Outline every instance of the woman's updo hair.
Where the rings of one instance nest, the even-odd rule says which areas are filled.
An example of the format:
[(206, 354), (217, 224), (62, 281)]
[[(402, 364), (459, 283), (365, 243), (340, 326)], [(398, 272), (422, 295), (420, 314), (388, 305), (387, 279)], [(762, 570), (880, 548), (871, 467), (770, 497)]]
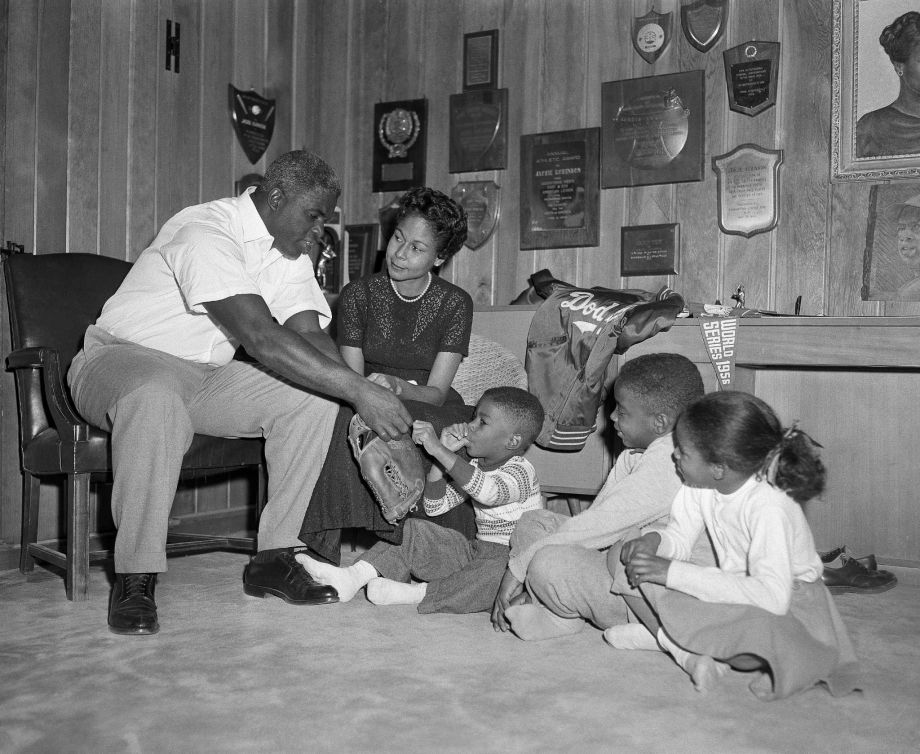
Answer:
[(396, 220), (397, 225), (407, 216), (418, 215), (427, 221), (439, 245), (437, 257), (446, 261), (461, 249), (467, 237), (467, 217), (463, 208), (453, 200), (441, 192), (426, 186), (408, 190), (399, 200), (399, 209)]
[(688, 406), (679, 418), (678, 425), (707, 463), (721, 464), (747, 475), (758, 475), (801, 504), (823, 492), (826, 472), (816, 448), (820, 447), (808, 435), (794, 427), (784, 430), (773, 409), (759, 397), (740, 391), (722, 391), (708, 394)]
[(914, 48), (920, 41), (920, 12), (914, 11), (909, 11), (896, 19), (882, 31), (879, 41), (884, 50), (892, 62), (903, 63), (907, 62)]

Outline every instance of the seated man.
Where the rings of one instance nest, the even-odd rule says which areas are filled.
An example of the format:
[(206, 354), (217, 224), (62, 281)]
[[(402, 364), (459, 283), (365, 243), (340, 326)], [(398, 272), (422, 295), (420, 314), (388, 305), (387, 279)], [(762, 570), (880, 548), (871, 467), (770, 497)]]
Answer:
[[(317, 284), (313, 266), (326, 219), (331, 216), (340, 191), (339, 179), (327, 164), (313, 153), (297, 151), (282, 155), (270, 165), (261, 184), (242, 195), (187, 208), (169, 219), (86, 332), (83, 349), (74, 359), (68, 378), (77, 408), (87, 420), (111, 432), (113, 472), (112, 510), (117, 528), (114, 583), (108, 613), (109, 630), (121, 634), (151, 634), (159, 630), (154, 593), (157, 573), (166, 570), (167, 523), (184, 455), (196, 433), (228, 437), (265, 437), (269, 500), (259, 522), (258, 552), (244, 573), (244, 590), (254, 596), (273, 594), (297, 605), (336, 602), (335, 589), (314, 583), (294, 559), (300, 525), (327, 448), (338, 405), (331, 398), (346, 399), (384, 439), (409, 431), (411, 417), (393, 392), (370, 382), (344, 364), (334, 343), (321, 328), (330, 321), (330, 310)], [(255, 363), (232, 360), (237, 346), (243, 346)]]
[[(607, 569), (605, 550), (641, 527), (666, 524), (673, 499), (682, 484), (671, 458), (673, 451), (672, 430), (682, 409), (705, 392), (697, 366), (678, 354), (658, 353), (638, 357), (623, 364), (613, 388), (617, 406), (610, 418), (626, 449), (620, 454), (605, 483), (589, 509), (573, 518), (544, 510), (524, 513), (511, 538), (511, 558), (493, 607), (492, 620), (495, 630), (511, 631), (524, 640), (549, 638), (581, 631), (587, 620), (604, 630), (620, 622), (625, 606), (619, 595), (609, 593), (613, 581)], [(534, 602), (525, 605), (528, 596), (524, 591), (524, 582)], [(643, 611), (643, 605), (629, 603), (632, 608)]]

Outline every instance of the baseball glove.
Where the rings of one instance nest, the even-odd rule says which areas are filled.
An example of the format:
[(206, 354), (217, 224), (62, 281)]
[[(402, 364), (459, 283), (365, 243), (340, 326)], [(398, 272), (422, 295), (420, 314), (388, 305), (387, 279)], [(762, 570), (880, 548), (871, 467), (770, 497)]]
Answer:
[(384, 441), (367, 425), (359, 415), (355, 414), (350, 421), (348, 439), (364, 480), (371, 489), (381, 509), (383, 516), (388, 523), (395, 524), (416, 507), (424, 492), (425, 476), (421, 454), (409, 436), (403, 436), (394, 440)]

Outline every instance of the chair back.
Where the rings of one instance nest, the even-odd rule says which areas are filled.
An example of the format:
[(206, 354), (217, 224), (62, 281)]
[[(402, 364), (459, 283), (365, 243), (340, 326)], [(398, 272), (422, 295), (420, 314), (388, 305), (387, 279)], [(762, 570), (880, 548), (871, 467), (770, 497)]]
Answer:
[(520, 359), (509, 349), (494, 341), (472, 333), (470, 339), (468, 354), (462, 361), (451, 385), (461, 395), (466, 405), (475, 405), (485, 390), (494, 387), (510, 386), (522, 388), (526, 390), (528, 386), (526, 370)]
[[(39, 255), (12, 254), (3, 263), (11, 332), (12, 350), (31, 347), (48, 347), (59, 351), (61, 367), (65, 374), (73, 358), (82, 346), (83, 335), (90, 324), (94, 323), (107, 299), (115, 292), (131, 268), (130, 262), (98, 255), (81, 253), (52, 253)], [(15, 371), (20, 415), (20, 433), (23, 444), (52, 425), (44, 404), (41, 371), (35, 369)]]

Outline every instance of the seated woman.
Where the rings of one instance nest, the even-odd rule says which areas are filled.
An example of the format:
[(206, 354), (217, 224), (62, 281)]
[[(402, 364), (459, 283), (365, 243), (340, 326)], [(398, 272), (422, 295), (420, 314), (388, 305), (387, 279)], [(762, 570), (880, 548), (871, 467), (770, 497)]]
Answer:
[[(450, 386), (468, 346), (472, 324), (473, 301), (467, 292), (432, 273), (459, 250), (467, 237), (467, 222), (464, 210), (446, 195), (428, 187), (409, 190), (401, 199), (394, 232), (387, 245), (385, 270), (349, 283), (338, 298), (337, 339), (344, 360), (352, 369), (366, 375), (372, 382), (388, 387), (402, 398), (414, 419), (432, 422), (438, 433), (444, 426), (469, 419), (473, 411)], [(365, 484), (346, 440), (352, 409), (343, 406), (339, 412), (332, 440), (301, 529), (300, 538), (318, 557), (339, 565), (341, 528), (359, 528), (374, 532), (380, 538), (399, 545), (403, 526), (387, 524), (369, 488)], [(473, 508), (466, 503), (437, 520), (471, 538), (476, 535)], [(426, 517), (421, 505), (412, 515)], [(425, 458), (426, 473), (431, 461)]]

